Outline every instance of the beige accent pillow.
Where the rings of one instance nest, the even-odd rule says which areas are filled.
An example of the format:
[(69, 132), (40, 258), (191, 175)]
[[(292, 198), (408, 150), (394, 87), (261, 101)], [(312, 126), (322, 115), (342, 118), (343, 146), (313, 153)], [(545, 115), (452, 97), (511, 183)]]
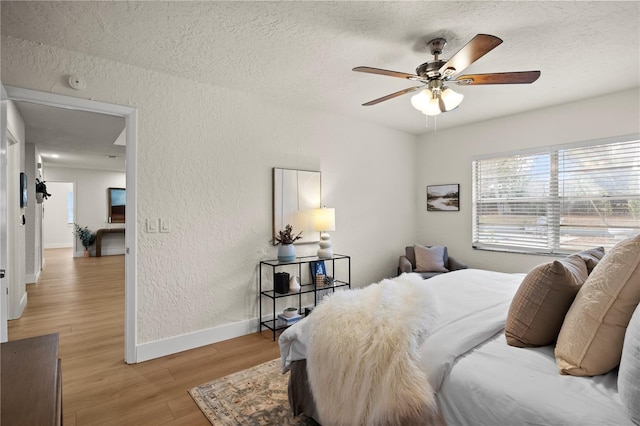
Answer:
[(565, 316), (581, 286), (586, 280), (588, 276), (587, 267), (583, 259), (575, 254), (566, 258), (537, 266), (526, 275), (512, 301), (506, 322), (505, 333), (507, 343), (512, 346), (521, 347), (534, 347), (550, 345), (556, 341)]
[(575, 254), (581, 257), (585, 261), (589, 275), (591, 273), (597, 264), (604, 256), (605, 252), (603, 247), (597, 247), (577, 253)]
[(620, 242), (609, 251), (597, 265), (580, 290), (566, 316), (560, 332), (555, 350), (555, 355), (560, 373), (578, 376), (590, 376), (604, 374), (616, 367), (620, 362), (625, 332), (635, 308), (640, 302), (640, 235)]
[(448, 270), (445, 266), (444, 261), (446, 247), (440, 246), (425, 247), (415, 243), (414, 248), (416, 263), (415, 272), (448, 272)]

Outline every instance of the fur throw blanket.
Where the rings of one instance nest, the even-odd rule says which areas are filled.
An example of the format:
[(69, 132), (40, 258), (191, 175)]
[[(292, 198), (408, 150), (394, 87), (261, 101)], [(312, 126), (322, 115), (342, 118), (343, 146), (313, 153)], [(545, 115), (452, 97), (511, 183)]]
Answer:
[(364, 288), (337, 292), (326, 297), (309, 318), (309, 337), (307, 351), (307, 369), (320, 420), (323, 425), (427, 425), (439, 423), (434, 392), (425, 374), (419, 367), (419, 348), (437, 314), (434, 298), (422, 278), (416, 274), (404, 274), (397, 278), (380, 282)]

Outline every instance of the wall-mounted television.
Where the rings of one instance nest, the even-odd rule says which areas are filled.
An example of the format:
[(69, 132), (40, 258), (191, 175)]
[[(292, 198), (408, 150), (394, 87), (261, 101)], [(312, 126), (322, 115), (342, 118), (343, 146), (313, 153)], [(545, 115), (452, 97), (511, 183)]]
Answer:
[(108, 210), (108, 214), (110, 223), (125, 223), (125, 215), (126, 193), (126, 188), (108, 188), (108, 201), (109, 205)]
[(27, 178), (26, 174), (21, 172), (20, 175), (20, 208), (25, 208), (27, 205)]

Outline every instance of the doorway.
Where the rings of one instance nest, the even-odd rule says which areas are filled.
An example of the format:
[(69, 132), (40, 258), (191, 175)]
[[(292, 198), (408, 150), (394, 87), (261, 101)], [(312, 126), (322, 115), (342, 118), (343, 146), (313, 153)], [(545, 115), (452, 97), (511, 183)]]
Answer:
[[(135, 295), (136, 281), (136, 237), (137, 233), (136, 194), (136, 164), (137, 112), (134, 108), (94, 101), (9, 86), (4, 86), (3, 91), (9, 100), (29, 102), (37, 104), (120, 117), (124, 118), (125, 122), (124, 136), (127, 144), (126, 155), (126, 188), (127, 221), (125, 226), (125, 336), (124, 359), (126, 363), (137, 363), (136, 338), (136, 299)], [(0, 329), (6, 330), (5, 310), (3, 305)], [(3, 107), (3, 123), (2, 134), (6, 133), (6, 114)], [(6, 152), (2, 151), (0, 155), (6, 158)], [(0, 245), (5, 244), (1, 240)]]
[(58, 248), (72, 248), (74, 240), (73, 235), (74, 213), (74, 182), (55, 182), (47, 181), (47, 190), (52, 194), (57, 194), (46, 201), (46, 214), (43, 215), (42, 224), (43, 249)]

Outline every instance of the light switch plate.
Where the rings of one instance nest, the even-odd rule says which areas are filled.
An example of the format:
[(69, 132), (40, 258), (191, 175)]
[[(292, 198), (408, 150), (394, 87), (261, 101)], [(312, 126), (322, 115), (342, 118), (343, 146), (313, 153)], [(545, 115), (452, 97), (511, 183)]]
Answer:
[(149, 233), (157, 233), (158, 231), (158, 219), (147, 219), (146, 222), (146, 232)]
[(168, 219), (160, 219), (160, 232), (165, 233), (169, 233), (171, 229), (170, 220)]

